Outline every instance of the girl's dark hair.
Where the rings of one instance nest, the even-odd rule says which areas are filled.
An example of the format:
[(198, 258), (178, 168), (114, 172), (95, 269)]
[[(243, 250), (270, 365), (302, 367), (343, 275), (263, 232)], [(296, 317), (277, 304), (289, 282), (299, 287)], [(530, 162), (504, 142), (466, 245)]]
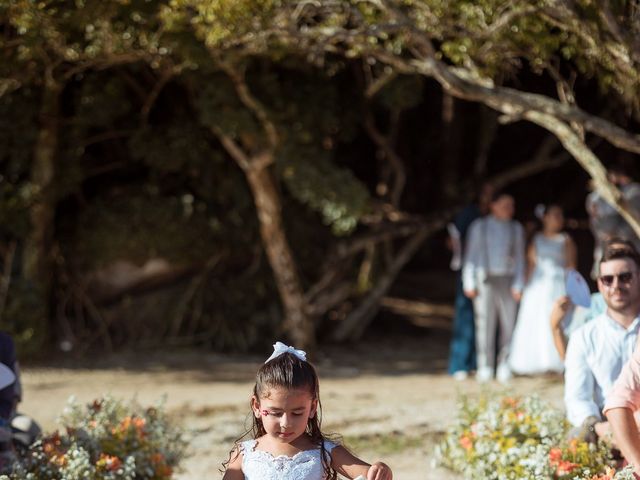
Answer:
[[(253, 389), (253, 396), (258, 399), (267, 398), (270, 390), (276, 388), (307, 390), (317, 402), (317, 410), (314, 416), (308, 419), (306, 433), (314, 444), (320, 449), (323, 468), (326, 480), (337, 480), (337, 471), (332, 468), (330, 456), (325, 447), (325, 440), (330, 438), (321, 431), (322, 411), (319, 393), (319, 380), (315, 368), (309, 362), (300, 359), (293, 354), (288, 352), (280, 355), (261, 366), (256, 375), (256, 382)], [(223, 468), (227, 467), (231, 460), (232, 456), (239, 452), (238, 444), (246, 437), (250, 435), (254, 440), (266, 434), (261, 417), (257, 417), (251, 413), (252, 426), (240, 437), (235, 441), (234, 448), (230, 453), (229, 459), (223, 463)]]

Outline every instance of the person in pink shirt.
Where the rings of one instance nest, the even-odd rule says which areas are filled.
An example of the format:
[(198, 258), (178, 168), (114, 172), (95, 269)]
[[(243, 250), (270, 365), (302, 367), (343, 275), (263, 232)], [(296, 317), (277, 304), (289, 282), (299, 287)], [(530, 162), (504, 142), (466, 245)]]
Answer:
[(626, 363), (614, 385), (612, 390), (606, 401), (603, 411), (608, 420), (615, 444), (620, 450), (627, 462), (633, 465), (636, 475), (640, 474), (640, 434), (639, 430), (640, 420), (640, 345), (637, 345), (630, 360)]

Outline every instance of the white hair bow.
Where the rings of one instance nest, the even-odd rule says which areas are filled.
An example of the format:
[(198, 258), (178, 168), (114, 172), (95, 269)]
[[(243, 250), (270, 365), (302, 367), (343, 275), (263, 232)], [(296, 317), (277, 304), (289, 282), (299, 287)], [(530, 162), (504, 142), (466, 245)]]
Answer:
[(295, 349), (294, 347), (285, 345), (284, 343), (278, 341), (273, 345), (274, 351), (272, 354), (265, 362), (266, 363), (272, 360), (285, 353), (290, 353), (294, 355), (299, 359), (306, 362), (306, 352), (302, 350)]

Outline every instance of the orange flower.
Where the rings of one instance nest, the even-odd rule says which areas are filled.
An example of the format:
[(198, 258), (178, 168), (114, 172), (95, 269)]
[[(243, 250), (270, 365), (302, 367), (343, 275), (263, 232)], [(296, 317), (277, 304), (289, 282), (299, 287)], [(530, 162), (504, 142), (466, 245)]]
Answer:
[(108, 471), (116, 471), (122, 467), (122, 461), (116, 456), (109, 455), (104, 453), (101, 453), (100, 457), (97, 462), (96, 465)]
[(52, 456), (58, 453), (62, 444), (62, 441), (58, 431), (56, 431), (51, 435), (43, 439), (42, 444), (44, 453), (48, 456)]
[(519, 399), (514, 397), (504, 397), (502, 401), (504, 407), (510, 407), (515, 408), (517, 407), (519, 403)]
[(592, 476), (589, 480), (613, 480), (613, 479), (615, 475), (615, 471), (614, 469), (610, 467), (606, 467), (605, 471), (604, 473), (600, 475), (596, 475)]
[(579, 466), (580, 465), (564, 460), (560, 460), (558, 463), (556, 470), (556, 475), (560, 477), (566, 475), (570, 474), (573, 470)]
[(473, 443), (472, 439), (468, 436), (464, 435), (460, 438), (459, 442), (462, 447), (466, 450), (469, 450), (473, 448)]
[(549, 450), (549, 460), (552, 466), (556, 466), (562, 459), (562, 451), (560, 448), (556, 447)]
[(146, 424), (146, 420), (144, 418), (127, 416), (122, 420), (118, 426), (112, 429), (112, 434), (117, 435), (123, 433), (127, 433), (132, 427), (138, 436), (142, 438), (146, 436), (145, 428)]
[(574, 438), (574, 439), (571, 440), (569, 446), (569, 451), (574, 454), (577, 452), (578, 441), (579, 440)]
[(67, 462), (67, 457), (63, 454), (61, 455), (54, 455), (50, 458), (50, 462), (60, 467), (66, 466)]

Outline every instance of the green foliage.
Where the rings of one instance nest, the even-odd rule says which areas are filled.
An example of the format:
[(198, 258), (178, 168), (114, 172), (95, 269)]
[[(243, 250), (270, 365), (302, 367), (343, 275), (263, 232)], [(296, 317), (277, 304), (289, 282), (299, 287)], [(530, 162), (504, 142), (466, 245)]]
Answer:
[(231, 82), (225, 74), (217, 73), (193, 79), (197, 89), (196, 104), (201, 122), (208, 127), (215, 127), (233, 138), (241, 137), (247, 143), (257, 146), (264, 142), (262, 130), (256, 119), (246, 107), (242, 105)]
[(162, 11), (162, 18), (168, 30), (176, 30), (189, 23), (194, 27), (197, 34), (209, 47), (218, 48), (226, 42), (231, 42), (244, 35), (249, 35), (268, 27), (275, 9), (285, 3), (280, 0), (215, 0), (172, 0)]
[(150, 2), (143, 0), (51, 0), (35, 2), (31, 0), (14, 0), (8, 10), (9, 25), (16, 31), (21, 42), (18, 49), (18, 59), (25, 61), (45, 57), (45, 51), (52, 52), (70, 62), (99, 60), (100, 56), (139, 53), (152, 53), (156, 55), (165, 55), (169, 53), (158, 46), (159, 30), (155, 19), (160, 2)]
[[(398, 57), (420, 50), (426, 41), (436, 48), (436, 56), (465, 69), (472, 75), (498, 80), (518, 74), (528, 64), (539, 72), (556, 68), (558, 62), (566, 62), (583, 75), (596, 78), (605, 91), (614, 91), (637, 108), (640, 104), (640, 75), (634, 46), (640, 32), (640, 27), (633, 14), (634, 2), (620, 1), (605, 5), (587, 0), (567, 4), (545, 0), (526, 1), (488, 0), (475, 1), (463, 0), (397, 0), (383, 3), (350, 1), (316, 3), (243, 1), (237, 8), (244, 13), (255, 13), (254, 22), (234, 8), (227, 8), (227, 17), (219, 13), (227, 5), (209, 0), (173, 2), (171, 8), (172, 14), (189, 21), (197, 33), (219, 56), (228, 46), (230, 57), (259, 54), (281, 58), (285, 52), (317, 59), (319, 52), (339, 52), (349, 58), (376, 57), (378, 52)], [(611, 27), (607, 19), (612, 19), (618, 25)]]
[(285, 135), (283, 144), (278, 153), (278, 172), (294, 198), (321, 215), (324, 224), (330, 226), (335, 235), (345, 235), (351, 233), (356, 227), (360, 218), (368, 211), (370, 197), (367, 188), (351, 171), (337, 164), (335, 160), (336, 143), (349, 139), (355, 134), (356, 119), (344, 114), (343, 105), (348, 94), (339, 90), (340, 82), (318, 77), (316, 72), (312, 71), (305, 75), (298, 72), (290, 72), (283, 78), (270, 75), (260, 85), (270, 102), (270, 106)]
[(613, 90), (627, 101), (639, 106), (640, 77), (637, 62), (632, 61), (630, 47), (640, 31), (637, 24), (628, 13), (629, 2), (618, 2), (612, 14), (620, 30), (630, 34), (622, 43), (612, 42), (604, 21), (607, 6), (586, 0), (565, 5), (544, 0), (509, 2), (498, 0), (443, 2), (439, 0), (407, 1), (409, 15), (426, 35), (439, 43), (442, 57), (481, 76), (498, 79), (506, 75), (515, 75), (523, 69), (523, 60), (539, 72), (553, 68), (561, 61), (567, 62), (585, 76), (597, 78), (604, 91)]
[[(360, 217), (367, 211), (369, 198), (368, 190), (350, 171), (335, 164), (332, 159), (336, 142), (348, 139), (354, 135), (356, 122), (353, 116), (343, 114), (342, 106), (343, 98), (336, 81), (331, 82), (316, 71), (280, 70), (274, 65), (259, 63), (248, 68), (251, 90), (263, 103), (272, 121), (277, 125), (282, 138), (277, 158), (278, 171), (293, 197), (321, 215), (325, 224), (330, 226), (336, 235), (344, 235), (354, 231)], [(206, 125), (212, 125), (234, 138), (240, 138), (245, 145), (257, 146), (264, 143), (264, 132), (256, 119), (246, 107), (240, 103), (230, 81), (221, 74), (209, 78), (200, 88), (197, 103), (202, 121)]]
[(121, 129), (127, 125), (127, 121), (135, 114), (126, 83), (122, 76), (98, 74), (90, 74), (83, 78), (75, 96), (74, 123), (81, 131), (89, 131), (93, 128), (97, 129), (106, 128)]
[(37, 92), (27, 89), (23, 89), (4, 96), (0, 96), (0, 217), (3, 221), (0, 227), (0, 235), (22, 238), (27, 234), (29, 228), (28, 209), (33, 197), (34, 193), (29, 182), (29, 171), (31, 164), (32, 148), (37, 136)]
[(21, 358), (36, 357), (43, 355), (43, 349), (50, 340), (49, 336), (51, 332), (48, 327), (45, 309), (42, 303), (42, 297), (36, 286), (15, 275), (11, 282), (1, 321), (3, 330), (10, 332), (15, 342)]
[[(187, 172), (191, 169), (199, 170), (208, 164), (218, 166), (224, 161), (220, 151), (213, 148), (208, 139), (208, 132), (195, 123), (173, 123), (167, 126), (154, 128), (148, 127), (140, 129), (134, 133), (130, 140), (129, 145), (133, 158), (140, 160), (145, 164), (153, 169), (163, 173), (172, 173)], [(203, 172), (197, 171), (198, 176)]]
[(187, 207), (191, 212), (196, 211), (207, 215), (210, 234), (214, 236), (218, 245), (222, 242), (230, 248), (244, 248), (255, 240), (257, 233), (257, 220), (255, 220), (255, 208), (244, 177), (234, 164), (226, 159), (212, 141), (211, 134), (199, 124), (187, 119), (173, 119), (176, 121), (164, 126), (146, 127), (139, 130), (130, 138), (129, 146), (133, 158), (140, 161), (150, 169), (150, 185), (162, 185), (170, 179), (171, 184), (180, 185), (187, 200)]
[(120, 194), (112, 198), (101, 198), (90, 204), (82, 212), (76, 225), (77, 231), (66, 247), (68, 258), (73, 258), (82, 263), (82, 268), (93, 268), (103, 266), (120, 259), (128, 260), (140, 265), (150, 258), (162, 257), (182, 264), (200, 261), (212, 254), (216, 247), (216, 239), (214, 233), (214, 219), (209, 217), (203, 204), (195, 202), (193, 196), (186, 192), (181, 195), (162, 195), (152, 184), (142, 191), (138, 188), (123, 189)]
[(353, 174), (350, 170), (336, 166), (328, 157), (319, 155), (316, 149), (296, 146), (286, 155), (288, 159), (280, 163), (281, 175), (293, 197), (313, 210), (321, 214), (324, 224), (331, 226), (333, 232), (337, 235), (345, 235), (351, 233), (356, 227), (360, 218), (367, 212), (370, 198), (367, 189)]
[(28, 172), (32, 153), (30, 148), (33, 144), (37, 136), (38, 92), (34, 89), (22, 89), (0, 97), (0, 162), (3, 166), (2, 171), (4, 177), (22, 177)]

